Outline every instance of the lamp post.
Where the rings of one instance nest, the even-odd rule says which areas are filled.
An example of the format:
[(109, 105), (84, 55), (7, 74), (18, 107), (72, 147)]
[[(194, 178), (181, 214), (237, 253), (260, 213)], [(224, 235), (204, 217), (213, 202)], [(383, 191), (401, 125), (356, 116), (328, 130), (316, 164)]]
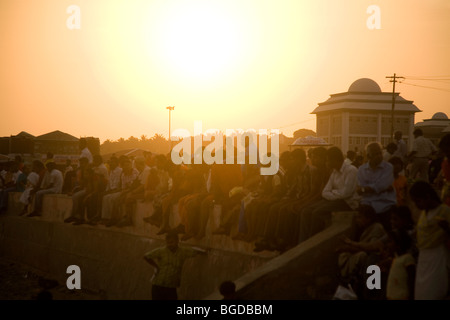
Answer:
[(165, 108), (169, 110), (169, 134), (170, 146), (171, 144), (170, 150), (172, 150), (171, 132), (171, 111), (174, 110), (175, 106), (169, 106)]

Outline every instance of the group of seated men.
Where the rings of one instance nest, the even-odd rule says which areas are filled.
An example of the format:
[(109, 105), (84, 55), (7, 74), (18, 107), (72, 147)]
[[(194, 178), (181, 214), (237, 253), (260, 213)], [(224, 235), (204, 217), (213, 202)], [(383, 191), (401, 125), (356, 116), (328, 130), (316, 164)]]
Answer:
[[(255, 251), (270, 250), (285, 250), (296, 245), (324, 229), (330, 220), (332, 211), (354, 211), (362, 204), (373, 207), (381, 223), (389, 229), (389, 214), (392, 208), (401, 202), (406, 191), (404, 185), (394, 184), (403, 168), (401, 160), (393, 156), (389, 162), (384, 160), (381, 145), (375, 142), (368, 145), (366, 151), (367, 162), (357, 165), (346, 159), (339, 147), (319, 147), (308, 150), (308, 155), (302, 148), (284, 152), (279, 156), (279, 171), (273, 176), (260, 175), (260, 164), (218, 164), (173, 165), (168, 156), (146, 153), (145, 157), (130, 158), (125, 156), (112, 157), (106, 165), (100, 155), (94, 155), (91, 160), (87, 157), (81, 157), (73, 176), (74, 185), (69, 192), (73, 200), (72, 214), (64, 221), (76, 225), (85, 224), (123, 227), (133, 225), (133, 213), (137, 201), (153, 201), (153, 214), (145, 217), (144, 221), (159, 227), (158, 235), (174, 229), (183, 234), (182, 240), (193, 238), (202, 239), (214, 205), (221, 205), (220, 226), (212, 233), (230, 235), (235, 239), (255, 243)], [(63, 184), (61, 172), (55, 168), (54, 162), (46, 163), (47, 171), (37, 161), (33, 166), (33, 171), (41, 175), (45, 170), (47, 183), (44, 188), (37, 188), (31, 193), (36, 195), (34, 209), (30, 216), (40, 215), (42, 208), (42, 196), (47, 193), (60, 193)], [(171, 216), (174, 205), (178, 205), (179, 225), (171, 225)]]

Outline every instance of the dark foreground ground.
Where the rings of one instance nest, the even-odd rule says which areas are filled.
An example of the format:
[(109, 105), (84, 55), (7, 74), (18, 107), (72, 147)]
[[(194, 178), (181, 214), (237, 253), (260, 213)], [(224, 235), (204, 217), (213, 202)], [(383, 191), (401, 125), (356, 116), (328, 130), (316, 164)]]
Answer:
[(0, 257), (0, 300), (35, 300), (39, 299), (68, 300), (97, 300), (102, 299), (102, 293), (91, 292), (84, 289), (80, 290), (70, 290), (66, 287), (66, 283), (57, 282), (53, 279), (46, 277), (46, 275), (31, 267)]

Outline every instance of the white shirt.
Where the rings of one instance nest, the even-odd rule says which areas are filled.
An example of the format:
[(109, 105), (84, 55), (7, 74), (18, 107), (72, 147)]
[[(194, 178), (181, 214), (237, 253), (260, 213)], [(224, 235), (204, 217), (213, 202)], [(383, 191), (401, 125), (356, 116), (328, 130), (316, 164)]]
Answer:
[(417, 152), (414, 156), (418, 158), (424, 158), (428, 157), (433, 153), (431, 152), (437, 151), (437, 149), (435, 145), (428, 139), (423, 137), (424, 136), (418, 136), (414, 141), (412, 151), (416, 151)]
[(36, 172), (32, 171), (27, 177), (27, 187), (36, 187), (39, 181), (39, 176)]
[(144, 187), (146, 183), (151, 170), (150, 167), (146, 166), (145, 166), (141, 173), (139, 174), (139, 178), (141, 185), (144, 185)]
[(89, 163), (92, 163), (93, 162), (93, 158), (92, 154), (88, 148), (86, 148), (88, 147), (84, 148), (81, 152), (80, 158), (84, 157), (88, 159)]
[(61, 193), (63, 185), (63, 177), (62, 172), (56, 169), (53, 169), (49, 175), (49, 183), (53, 185), (52, 186), (51, 188), (48, 188), (53, 191), (55, 193)]
[(359, 197), (356, 191), (357, 181), (357, 174), (358, 170), (355, 166), (347, 164), (344, 162), (339, 170), (333, 169), (333, 170), (327, 183), (322, 192), (322, 197), (328, 200), (336, 200), (341, 199), (345, 200), (350, 207), (354, 210), (358, 207)]
[(407, 154), (407, 147), (405, 141), (402, 139), (401, 139), (397, 141), (397, 150), (395, 151), (393, 155), (398, 157), (403, 161), (405, 161)]
[(105, 165), (103, 163), (93, 169), (96, 174), (103, 175), (104, 178), (107, 183), (109, 179), (109, 177), (108, 170)]
[(107, 189), (108, 191), (111, 190), (120, 188), (121, 184), (121, 180), (122, 170), (123, 169), (118, 166), (116, 168), (109, 173), (109, 179)]

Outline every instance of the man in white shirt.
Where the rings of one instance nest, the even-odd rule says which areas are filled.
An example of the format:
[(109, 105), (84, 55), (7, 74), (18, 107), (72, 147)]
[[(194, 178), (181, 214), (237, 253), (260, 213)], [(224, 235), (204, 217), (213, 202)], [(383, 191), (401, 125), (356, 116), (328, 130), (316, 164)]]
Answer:
[(397, 202), (396, 193), (392, 185), (394, 180), (393, 166), (388, 162), (383, 160), (381, 144), (374, 142), (367, 145), (367, 152), (368, 162), (365, 163), (358, 168), (358, 183), (357, 192), (361, 197), (360, 203), (366, 205), (371, 206), (375, 211), (378, 217), (379, 222), (383, 225), (386, 230), (390, 231), (390, 214), (392, 207), (396, 205)]
[(91, 164), (93, 163), (93, 158), (92, 154), (87, 146), (87, 142), (86, 139), (82, 138), (79, 141), (80, 150), (81, 150), (80, 158), (82, 158), (84, 157), (88, 159), (90, 165)]
[(132, 224), (132, 215), (134, 208), (135, 210), (136, 201), (144, 199), (145, 187), (151, 169), (146, 165), (144, 157), (140, 157), (135, 160), (135, 168), (139, 171), (139, 175), (137, 180), (132, 188), (127, 193), (123, 192), (121, 195), (121, 203), (124, 203), (123, 208), (123, 216), (121, 220), (117, 225), (118, 227), (131, 226)]
[(42, 189), (36, 192), (35, 197), (35, 206), (34, 211), (29, 214), (28, 217), (41, 216), (42, 214), (42, 208), (43, 196), (46, 194), (57, 194), (61, 193), (63, 185), (63, 177), (62, 172), (56, 169), (56, 164), (52, 161), (46, 164), (48, 172), (48, 181), (42, 181), (46, 184), (41, 185)]
[(357, 180), (357, 173), (358, 169), (354, 166), (344, 162), (344, 157), (342, 151), (337, 147), (331, 147), (327, 152), (327, 163), (332, 172), (328, 181), (322, 192), (322, 200), (304, 208), (301, 212), (299, 242), (303, 241), (323, 230), (325, 223), (331, 216), (331, 212), (344, 211), (349, 211), (356, 210), (359, 204), (359, 197), (356, 192)]
[(402, 132), (400, 131), (396, 131), (394, 135), (394, 142), (396, 143), (397, 147), (397, 148), (393, 155), (398, 157), (405, 163), (406, 163), (407, 151), (407, 147), (405, 142), (402, 138)]
[(409, 155), (409, 158), (412, 159), (412, 164), (410, 174), (410, 178), (415, 179), (419, 172), (419, 179), (424, 181), (429, 182), (428, 172), (429, 166), (430, 156), (437, 151), (437, 147), (427, 138), (423, 137), (423, 133), (421, 129), (417, 128), (413, 132), (415, 139), (413, 143), (412, 151)]

